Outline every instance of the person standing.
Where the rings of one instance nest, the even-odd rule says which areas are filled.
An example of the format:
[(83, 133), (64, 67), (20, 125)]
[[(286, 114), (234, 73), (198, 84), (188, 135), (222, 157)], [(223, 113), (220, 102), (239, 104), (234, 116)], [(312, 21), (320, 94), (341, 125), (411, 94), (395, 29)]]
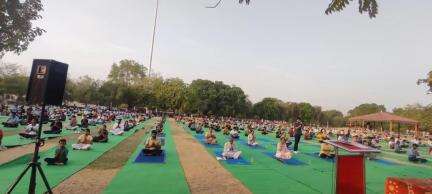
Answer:
[(298, 116), (297, 119), (295, 123), (294, 124), (294, 136), (295, 140), (294, 145), (294, 153), (297, 154), (298, 152), (298, 147), (300, 139), (301, 139), (303, 127), (303, 124), (300, 118)]

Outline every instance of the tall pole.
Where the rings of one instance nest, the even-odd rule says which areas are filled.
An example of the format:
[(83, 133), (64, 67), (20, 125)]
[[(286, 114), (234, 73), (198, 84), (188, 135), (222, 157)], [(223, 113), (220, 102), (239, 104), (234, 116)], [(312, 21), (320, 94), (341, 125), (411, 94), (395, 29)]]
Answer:
[(157, 22), (158, 14), (159, 0), (156, 1), (155, 15), (154, 20), (153, 33), (152, 38), (151, 51), (149, 65), (149, 75), (148, 75), (150, 78), (151, 74), (152, 64), (153, 54), (155, 38)]

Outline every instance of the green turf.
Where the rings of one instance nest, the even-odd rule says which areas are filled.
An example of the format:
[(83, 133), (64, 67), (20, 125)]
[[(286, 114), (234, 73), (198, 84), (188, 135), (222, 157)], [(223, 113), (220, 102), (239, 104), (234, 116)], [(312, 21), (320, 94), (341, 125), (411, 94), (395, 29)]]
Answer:
[[(252, 149), (247, 146), (237, 143), (238, 147), (246, 158), (251, 161), (251, 165), (231, 165), (221, 162), (225, 168), (241, 181), (254, 193), (277, 193), (279, 189), (288, 192), (311, 193), (333, 193), (333, 163), (323, 160), (319, 158), (307, 155), (307, 153), (319, 152), (319, 144), (301, 142), (299, 149), (301, 153), (293, 156), (295, 158), (307, 164), (308, 165), (296, 166), (282, 165), (281, 163), (263, 154), (261, 149)], [(366, 167), (367, 193), (384, 193), (384, 184), (386, 177), (392, 176), (403, 177), (412, 177), (423, 178), (432, 177), (432, 171), (428, 168), (405, 165), (392, 166), (386, 165), (372, 161), (366, 161)], [(258, 141), (265, 149), (265, 151), (275, 152), (277, 140), (273, 134), (263, 135), (256, 132)], [(220, 145), (226, 142), (227, 138), (219, 132), (217, 138)], [(240, 138), (246, 141), (244, 134), (240, 134)], [(213, 148), (207, 148), (213, 155)], [(195, 134), (188, 129), (185, 129), (192, 134)]]
[[(72, 150), (71, 145), (74, 142), (68, 142), (69, 156), (68, 154), (69, 159), (68, 164), (63, 166), (48, 166), (42, 161), (42, 166), (48, 178), (50, 185), (54, 187), (73, 174), (82, 169), (106, 152), (131, 135), (138, 129), (145, 125), (147, 125), (151, 122), (147, 121), (144, 123), (140, 124), (122, 136), (114, 136), (110, 135), (109, 143), (97, 143), (93, 145), (91, 150), (87, 151), (76, 150)], [(24, 168), (30, 160), (31, 155), (26, 155), (15, 160), (0, 166), (0, 187), (0, 191), (5, 191)], [(16, 189), (14, 193), (26, 193), (29, 181), (29, 174), (28, 172)], [(37, 193), (42, 193), (46, 190), (40, 177), (38, 175), (37, 184)], [(41, 153), (41, 159), (48, 157), (52, 157), (54, 154), (55, 148), (53, 148)]]
[(171, 126), (165, 122), (164, 129), (166, 136), (165, 144), (164, 148), (166, 153), (166, 159), (164, 164), (134, 163), (135, 157), (138, 155), (142, 148), (142, 144), (138, 147), (127, 163), (111, 182), (104, 192), (105, 194), (130, 193), (155, 193), (159, 194), (170, 193), (175, 193), (179, 194), (186, 193), (190, 193), (187, 183), (185, 179), (183, 169), (180, 164), (178, 156), (171, 133)]

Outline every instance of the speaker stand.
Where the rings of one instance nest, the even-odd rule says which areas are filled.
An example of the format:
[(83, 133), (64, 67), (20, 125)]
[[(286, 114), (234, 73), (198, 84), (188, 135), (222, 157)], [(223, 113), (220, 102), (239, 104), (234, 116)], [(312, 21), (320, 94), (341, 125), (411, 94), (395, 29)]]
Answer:
[(41, 176), (47, 190), (46, 193), (53, 194), (53, 193), (46, 177), (44, 173), (40, 163), (38, 162), (39, 158), (39, 149), (43, 141), (41, 138), (42, 127), (43, 123), (43, 115), (45, 111), (45, 104), (42, 104), (42, 109), (40, 114), (39, 125), (39, 126), (36, 139), (34, 152), (32, 160), (23, 171), (17, 178), (13, 184), (10, 187), (7, 192), (7, 194), (11, 194), (17, 185), (22, 179), (25, 174), (31, 169), (30, 183), (29, 186), (28, 193), (31, 194), (35, 194), (36, 184), (36, 175), (37, 171), (39, 172)]

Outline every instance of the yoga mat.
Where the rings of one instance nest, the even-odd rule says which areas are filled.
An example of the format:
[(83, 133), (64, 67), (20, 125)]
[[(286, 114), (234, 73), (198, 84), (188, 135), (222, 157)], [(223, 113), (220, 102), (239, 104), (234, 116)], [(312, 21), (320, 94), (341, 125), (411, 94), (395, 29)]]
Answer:
[[(105, 153), (106, 152), (134, 133), (130, 132), (130, 133), (126, 133), (122, 136), (110, 136), (110, 143), (100, 144), (94, 144), (91, 150), (86, 151), (78, 150), (72, 150), (71, 145), (74, 142), (68, 142), (67, 149), (68, 147), (69, 152), (68, 156), (69, 160), (67, 165), (57, 166), (49, 166), (42, 160), (47, 157), (53, 157), (56, 147), (40, 153), (41, 163), (45, 173), (51, 186), (54, 187), (73, 174), (82, 169)], [(8, 175), (6, 176), (0, 176), (0, 193), (6, 192), (6, 190), (19, 174), (25, 168), (27, 163), (30, 161), (31, 155), (26, 155), (15, 160), (0, 166), (0, 175)], [(27, 173), (23, 178), (19, 185), (17, 185), (14, 193), (26, 193), (28, 188), (30, 173)], [(45, 189), (43, 182), (38, 175), (37, 182), (36, 193), (43, 193)], [(146, 122), (134, 128), (134, 130), (138, 129), (139, 127), (150, 123)]]
[[(241, 156), (237, 159), (231, 159), (221, 160), (219, 161), (223, 161), (227, 163), (227, 164), (234, 165), (249, 165), (252, 163), (244, 158), (244, 157)], [(222, 150), (215, 150), (215, 152), (214, 152), (217, 158), (218, 157), (222, 158)]]
[(135, 163), (165, 163), (165, 157), (166, 159), (165, 153), (163, 150), (160, 156), (146, 156), (141, 150), (135, 159), (134, 162)]
[(200, 142), (200, 143), (206, 147), (213, 148), (222, 148), (222, 146), (218, 144), (210, 144), (206, 143), (206, 140), (204, 136), (200, 134), (197, 134), (193, 136)]
[[(30, 144), (30, 143), (34, 143), (34, 139), (22, 138), (18, 135), (13, 135), (11, 136), (7, 136), (3, 138), (3, 140), (2, 144), (7, 147), (12, 147)], [(43, 139), (47, 139), (51, 138), (60, 137), (66, 136), (72, 134), (70, 131), (63, 130), (62, 133), (58, 134), (41, 134), (41, 138)]]
[(330, 162), (334, 162), (334, 159), (330, 158), (323, 158), (319, 157), (319, 153), (317, 152), (313, 153), (304, 153), (305, 155), (320, 159), (324, 161)]
[(294, 155), (291, 159), (285, 160), (281, 160), (277, 158), (274, 156), (275, 154), (271, 152), (263, 152), (265, 155), (271, 157), (276, 160), (286, 165), (292, 165), (296, 166), (301, 165), (306, 165), (305, 163), (295, 158), (295, 157)]
[(167, 121), (164, 125), (164, 131), (166, 134), (166, 143), (164, 147), (166, 154), (166, 158), (165, 163), (160, 164), (156, 163), (154, 164), (142, 163), (140, 164), (134, 163), (135, 157), (141, 152), (142, 144), (138, 146), (134, 154), (133, 153), (128, 161), (105, 189), (103, 193), (108, 194), (116, 194), (123, 193), (127, 194), (138, 193), (144, 193), (167, 194), (171, 193), (182, 194), (188, 194), (190, 193), (188, 185), (184, 176), (183, 168), (180, 163), (173, 139), (171, 133), (171, 127)]
[(396, 163), (388, 160), (377, 158), (379, 159), (370, 160), (370, 161), (378, 163), (384, 165), (388, 165), (393, 166), (400, 165)]

